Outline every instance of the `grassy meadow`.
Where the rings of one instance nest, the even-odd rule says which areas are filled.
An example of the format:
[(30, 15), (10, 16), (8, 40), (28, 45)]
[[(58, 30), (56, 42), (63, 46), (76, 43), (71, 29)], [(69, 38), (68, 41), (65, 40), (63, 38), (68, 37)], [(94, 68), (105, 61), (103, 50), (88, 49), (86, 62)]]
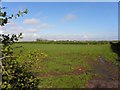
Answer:
[(117, 54), (112, 52), (112, 51), (109, 44), (102, 44), (90, 45), (72, 44), (51, 44), (27, 43), (15, 43), (12, 47), (23, 46), (22, 48), (16, 48), (15, 47), (14, 52), (16, 55), (20, 55), (22, 59), (19, 60), (20, 63), (25, 61), (27, 58), (25, 55), (30, 51), (38, 50), (39, 51), (47, 55), (46, 59), (40, 62), (34, 63), (34, 67), (32, 70), (40, 80), (39, 83), (39, 87), (42, 88), (84, 88), (86, 83), (93, 77), (96, 75), (93, 73), (92, 72), (93, 68), (90, 62), (94, 62), (97, 61), (99, 56), (103, 57), (105, 61), (114, 63), (115, 64), (116, 64)]

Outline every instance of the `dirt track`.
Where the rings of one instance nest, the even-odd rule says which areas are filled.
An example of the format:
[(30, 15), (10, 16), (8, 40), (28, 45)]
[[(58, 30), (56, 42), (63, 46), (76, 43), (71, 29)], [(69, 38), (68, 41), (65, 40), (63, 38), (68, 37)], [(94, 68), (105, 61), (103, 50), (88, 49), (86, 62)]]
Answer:
[(106, 62), (103, 57), (99, 56), (97, 61), (93, 62), (90, 62), (89, 60), (89, 64), (92, 65), (93, 69), (93, 71), (91, 72), (95, 73), (95, 74), (91, 80), (87, 82), (89, 83), (86, 84), (86, 88), (118, 88), (118, 67), (113, 65), (113, 64)]

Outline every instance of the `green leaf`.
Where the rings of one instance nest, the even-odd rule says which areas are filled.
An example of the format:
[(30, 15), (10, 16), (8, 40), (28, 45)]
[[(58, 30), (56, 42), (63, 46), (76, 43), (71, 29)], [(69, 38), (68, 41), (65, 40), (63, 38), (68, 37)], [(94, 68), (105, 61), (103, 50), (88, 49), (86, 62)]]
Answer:
[(26, 15), (28, 12), (27, 8), (24, 12)]

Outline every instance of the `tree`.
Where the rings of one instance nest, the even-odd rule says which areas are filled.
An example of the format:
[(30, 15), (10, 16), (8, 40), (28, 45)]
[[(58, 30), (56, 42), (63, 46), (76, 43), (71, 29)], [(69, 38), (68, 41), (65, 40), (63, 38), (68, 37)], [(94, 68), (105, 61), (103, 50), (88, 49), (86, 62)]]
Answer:
[[(2, 70), (2, 89), (28, 89), (32, 89), (37, 88), (38, 80), (31, 72), (27, 70), (27, 68), (23, 65), (19, 64), (17, 60), (19, 58), (15, 56), (14, 56), (13, 52), (13, 48), (11, 46), (12, 44), (20, 39), (22, 35), (22, 33), (18, 34), (20, 35), (14, 35), (16, 34), (10, 35), (0, 34), (0, 39), (2, 43), (2, 47), (1, 51), (2, 53), (2, 57), (0, 59), (2, 62), (2, 66), (1, 64)], [(5, 9), (5, 7), (0, 7), (0, 26), (3, 26), (7, 24), (9, 19), (11, 19), (19, 17), (23, 15), (23, 14), (27, 14), (27, 9), (24, 11), (19, 11), (17, 14), (13, 15), (13, 14), (9, 16), (8, 17), (7, 12), (2, 12), (2, 9)]]

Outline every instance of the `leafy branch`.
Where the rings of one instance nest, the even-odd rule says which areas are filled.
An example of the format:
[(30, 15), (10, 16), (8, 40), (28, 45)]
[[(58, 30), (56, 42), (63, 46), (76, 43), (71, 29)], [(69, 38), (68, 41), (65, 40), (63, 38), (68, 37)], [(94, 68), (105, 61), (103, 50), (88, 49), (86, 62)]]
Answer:
[(15, 14), (13, 14), (9, 16), (8, 17), (7, 12), (2, 12), (2, 8), (3, 9), (7, 8), (5, 7), (1, 8), (0, 9), (0, 17), (3, 17), (1, 18), (0, 19), (0, 25), (3, 26), (8, 23), (8, 20), (11, 19), (15, 18), (16, 19), (18, 17), (23, 16), (23, 14), (27, 14), (28, 12), (28, 10), (27, 9), (23, 11), (18, 11), (18, 13), (14, 15)]

